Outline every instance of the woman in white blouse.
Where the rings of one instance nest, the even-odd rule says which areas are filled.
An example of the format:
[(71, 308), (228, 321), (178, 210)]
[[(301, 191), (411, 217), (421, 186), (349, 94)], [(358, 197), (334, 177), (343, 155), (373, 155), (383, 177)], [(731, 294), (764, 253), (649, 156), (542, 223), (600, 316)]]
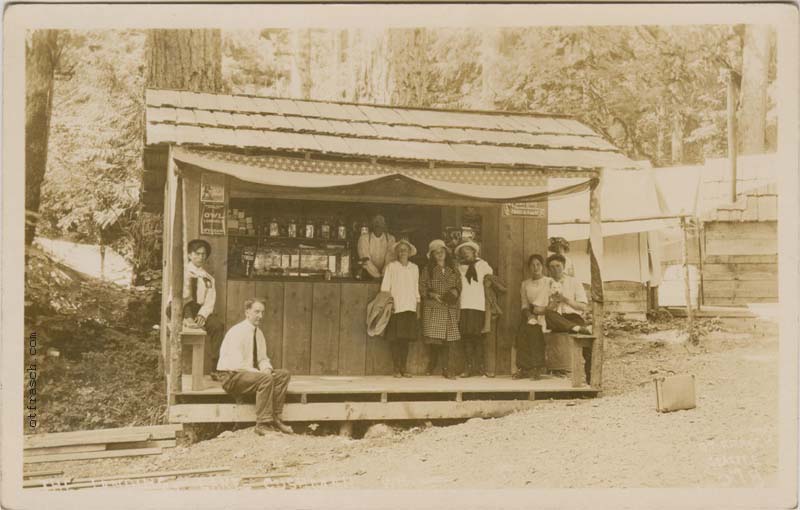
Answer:
[(406, 370), (408, 351), (408, 342), (417, 338), (418, 334), (418, 320), (420, 312), (419, 275), (419, 267), (408, 259), (417, 253), (416, 248), (406, 240), (400, 240), (394, 244), (393, 249), (397, 259), (386, 265), (381, 287), (381, 292), (389, 292), (393, 299), (393, 312), (386, 329), (386, 338), (390, 343), (394, 372), (394, 377), (412, 377)]
[(522, 282), (521, 288), (522, 321), (515, 341), (517, 370), (512, 377), (516, 379), (530, 377), (535, 380), (540, 378), (545, 366), (545, 353), (544, 332), (546, 328), (544, 316), (549, 300), (553, 280), (544, 275), (544, 258), (537, 254), (533, 254), (529, 258), (527, 264), (531, 277)]

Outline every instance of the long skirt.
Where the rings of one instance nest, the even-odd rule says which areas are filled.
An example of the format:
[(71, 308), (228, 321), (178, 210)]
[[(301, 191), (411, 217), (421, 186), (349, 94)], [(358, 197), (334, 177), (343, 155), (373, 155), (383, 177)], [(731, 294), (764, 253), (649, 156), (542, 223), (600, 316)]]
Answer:
[(536, 368), (545, 368), (545, 345), (544, 336), (541, 325), (531, 325), (524, 321), (520, 326), (515, 342), (516, 351), (516, 363), (518, 368), (523, 371), (527, 371)]

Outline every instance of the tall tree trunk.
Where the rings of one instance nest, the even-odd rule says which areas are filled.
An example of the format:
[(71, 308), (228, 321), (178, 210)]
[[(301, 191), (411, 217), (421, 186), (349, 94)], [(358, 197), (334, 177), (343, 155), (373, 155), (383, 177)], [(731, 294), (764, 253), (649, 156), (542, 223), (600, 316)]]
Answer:
[(311, 31), (307, 29), (302, 30), (298, 29), (293, 29), (290, 33), (291, 55), (290, 88), (292, 97), (296, 98), (307, 99), (311, 98), (311, 88), (312, 84), (311, 73)]
[(683, 121), (679, 113), (675, 113), (673, 116), (672, 131), (672, 142), (671, 146), (672, 164), (679, 164), (683, 162), (684, 156), (683, 138), (684, 134), (684, 130)]
[(765, 25), (746, 25), (744, 37), (741, 96), (742, 100), (739, 122), (739, 132), (743, 154), (763, 153), (765, 149), (765, 142), (767, 103), (767, 95), (770, 43), (770, 27)]
[(493, 28), (488, 28), (483, 31), (481, 42), (480, 51), (481, 77), (480, 80), (480, 93), (477, 102), (474, 106), (479, 109), (490, 110), (496, 109), (495, 104), (497, 93), (500, 88), (498, 81), (499, 77), (498, 64), (500, 57), (500, 46), (502, 39), (502, 33), (501, 29)]
[(657, 165), (662, 165), (666, 162), (665, 151), (665, 145), (666, 139), (665, 132), (668, 127), (664, 125), (667, 123), (666, 112), (666, 107), (662, 104), (657, 107), (657, 120), (656, 127), (657, 131), (656, 138), (655, 156)]
[(217, 29), (159, 29), (147, 31), (147, 62), (146, 81), (147, 87), (154, 88), (179, 89), (200, 92), (218, 93), (222, 91), (222, 56), (221, 31)]
[(41, 186), (46, 172), (49, 135), (53, 98), (54, 76), (62, 50), (58, 30), (38, 30), (33, 33), (30, 43), (26, 45), (26, 121), (25, 130), (26, 212), (25, 245), (29, 247), (35, 236), (36, 226), (41, 196)]

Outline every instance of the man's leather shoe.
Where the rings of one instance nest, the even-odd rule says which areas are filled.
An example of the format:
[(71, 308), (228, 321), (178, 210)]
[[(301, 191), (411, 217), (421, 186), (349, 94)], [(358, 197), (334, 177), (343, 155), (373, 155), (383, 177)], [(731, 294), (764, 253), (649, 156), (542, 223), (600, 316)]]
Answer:
[(287, 434), (293, 434), (293, 429), (289, 426), (281, 421), (276, 420), (274, 423), (274, 427), (281, 432)]
[(254, 431), (257, 435), (262, 436), (275, 432), (274, 423), (261, 423), (256, 425)]

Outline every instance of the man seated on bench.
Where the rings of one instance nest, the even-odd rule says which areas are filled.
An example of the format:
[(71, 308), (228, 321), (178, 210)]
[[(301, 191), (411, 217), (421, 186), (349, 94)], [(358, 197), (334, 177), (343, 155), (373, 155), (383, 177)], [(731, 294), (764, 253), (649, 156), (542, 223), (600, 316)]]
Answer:
[(221, 346), (219, 361), (217, 366), (224, 391), (239, 401), (244, 397), (255, 395), (256, 405), (256, 421), (255, 434), (264, 435), (276, 429), (287, 434), (293, 433), (292, 429), (282, 421), (281, 416), (290, 377), (288, 370), (273, 368), (267, 354), (265, 337), (259, 328), (265, 309), (264, 301), (256, 299), (249, 299), (244, 302), (245, 312), (245, 320), (235, 325), (226, 333)]
[[(575, 277), (569, 276), (564, 272), (565, 264), (565, 259), (563, 255), (557, 253), (547, 257), (547, 265), (552, 281), (550, 301), (545, 313), (545, 320), (548, 329), (555, 333), (564, 333), (592, 335), (591, 327), (587, 325), (581, 313), (589, 309), (588, 300), (583, 285)], [(591, 365), (591, 348), (583, 347), (583, 354), (586, 372), (588, 375)]]

